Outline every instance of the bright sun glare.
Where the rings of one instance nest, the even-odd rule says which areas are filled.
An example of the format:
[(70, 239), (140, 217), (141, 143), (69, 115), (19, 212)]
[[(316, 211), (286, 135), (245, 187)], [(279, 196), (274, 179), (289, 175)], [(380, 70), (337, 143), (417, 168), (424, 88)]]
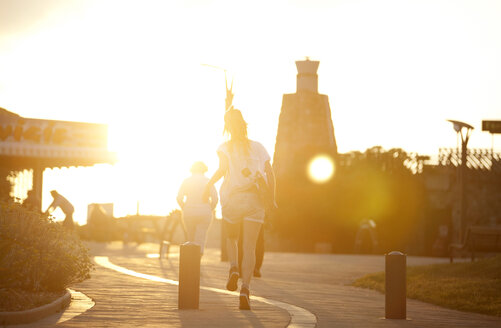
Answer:
[(324, 183), (330, 180), (334, 173), (334, 163), (330, 156), (326, 155), (318, 155), (312, 159), (308, 165), (308, 175), (313, 182), (320, 183)]
[[(423, 3), (359, 1), (293, 1), (258, 1), (249, 6), (227, 0), (210, 2), (198, 1), (83, 1), (63, 2), (45, 1), (38, 16), (24, 10), (24, 1), (0, 1), (0, 22), (4, 11), (12, 24), (0, 37), (0, 105), (25, 117), (109, 124), (110, 150), (118, 154), (119, 162), (113, 166), (46, 170), (44, 181), (43, 209), (52, 201), (48, 190), (58, 189), (75, 204), (75, 220), (85, 223), (89, 203), (113, 203), (116, 217), (136, 213), (164, 215), (177, 208), (176, 194), (192, 163), (201, 159), (209, 166), (209, 177), (218, 167), (217, 148), (224, 140), (222, 133), (225, 98), (225, 71), (230, 83), (234, 79), (234, 105), (242, 110), (249, 127), (249, 137), (263, 143), (269, 154), (273, 155), (283, 93), (294, 93), (296, 80), (294, 61), (308, 54), (321, 62), (319, 92), (330, 97), (338, 152), (363, 151), (374, 144), (434, 154), (438, 146), (455, 147), (456, 137), (445, 117), (480, 123), (482, 117), (496, 119), (501, 103), (499, 69), (499, 7), (496, 3), (467, 1), (460, 4), (450, 0)], [(315, 183), (327, 183), (335, 173), (335, 164), (328, 154), (319, 154), (309, 161), (305, 174)], [(499, 147), (499, 137), (481, 133), (477, 127), (468, 147)], [(422, 137), (416, 138), (423, 124), (430, 128)], [(463, 67), (460, 80), (456, 78), (458, 63)], [(408, 128), (409, 113), (413, 113), (413, 129)], [(278, 39), (283, 46), (273, 52)], [(260, 24), (254, 24), (254, 17), (260, 16)], [(420, 24), (424, 17), (428, 24)]]

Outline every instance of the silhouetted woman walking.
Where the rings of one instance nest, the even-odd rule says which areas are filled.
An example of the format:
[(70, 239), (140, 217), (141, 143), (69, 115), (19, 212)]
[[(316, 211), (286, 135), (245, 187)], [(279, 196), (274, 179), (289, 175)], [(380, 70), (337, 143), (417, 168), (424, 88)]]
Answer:
[(210, 180), (205, 190), (206, 198), (210, 193), (210, 189), (220, 178), (225, 177), (220, 190), (220, 198), (222, 210), (223, 222), (228, 233), (227, 248), (230, 267), (227, 289), (231, 291), (237, 290), (239, 277), (238, 262), (238, 247), (237, 243), (241, 224), (243, 224), (243, 242), (242, 283), (240, 293), (240, 309), (250, 310), (249, 292), (251, 278), (254, 270), (256, 241), (265, 216), (265, 201), (260, 195), (257, 181), (263, 176), (267, 182), (269, 202), (274, 203), (275, 178), (270, 161), (270, 157), (263, 145), (247, 138), (247, 124), (239, 110), (233, 109), (226, 112), (224, 119), (225, 123), (224, 132), (230, 135), (230, 140), (222, 144), (217, 151), (219, 159), (219, 167)]

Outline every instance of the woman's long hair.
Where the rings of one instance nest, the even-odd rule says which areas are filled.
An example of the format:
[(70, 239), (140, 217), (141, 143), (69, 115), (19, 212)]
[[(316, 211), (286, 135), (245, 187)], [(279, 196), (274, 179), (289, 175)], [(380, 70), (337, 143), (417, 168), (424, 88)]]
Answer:
[(224, 120), (225, 123), (224, 128), (224, 133), (230, 135), (230, 139), (229, 144), (230, 148), (230, 152), (232, 152), (236, 149), (241, 150), (245, 155), (249, 154), (250, 148), (250, 143), (247, 134), (247, 124), (243, 118), (242, 113), (237, 109), (230, 109), (225, 113)]

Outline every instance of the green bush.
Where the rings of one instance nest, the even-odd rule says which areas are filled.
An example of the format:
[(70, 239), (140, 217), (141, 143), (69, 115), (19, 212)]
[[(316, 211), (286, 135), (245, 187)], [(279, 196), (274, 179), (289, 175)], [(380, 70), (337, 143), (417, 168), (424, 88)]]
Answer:
[(66, 230), (52, 219), (46, 215), (27, 210), (20, 205), (12, 202), (0, 202), (0, 289), (11, 288), (35, 292), (48, 291), (59, 291), (73, 284), (89, 278), (93, 265), (90, 260), (87, 250), (76, 235)]

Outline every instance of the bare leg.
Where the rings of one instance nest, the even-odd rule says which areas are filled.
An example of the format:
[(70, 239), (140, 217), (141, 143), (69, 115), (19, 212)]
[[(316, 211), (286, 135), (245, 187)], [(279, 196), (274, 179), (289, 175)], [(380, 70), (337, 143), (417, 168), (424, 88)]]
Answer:
[(233, 224), (226, 222), (228, 221), (223, 221), (223, 225), (224, 223), (227, 236), (227, 241), (226, 243), (228, 259), (230, 263), (230, 267), (238, 267), (238, 246), (239, 230), (240, 224)]
[(227, 227), (228, 238), (226, 243), (227, 247), (227, 253), (230, 264), (230, 269), (229, 274), (228, 281), (226, 285), (226, 288), (231, 291), (235, 291), (238, 287), (238, 276), (239, 278), (238, 270), (238, 252), (237, 248), (238, 248), (237, 244), (238, 240), (238, 224), (229, 224), (225, 227)]
[(227, 247), (228, 257), (231, 267), (236, 267), (238, 262), (237, 257), (237, 240), (233, 238), (228, 237), (227, 240)]
[(264, 227), (262, 224), (261, 226), (256, 244), (256, 263), (254, 269), (254, 274), (258, 273), (259, 275), (257, 276), (260, 276), (260, 270), (262, 266), (264, 258), (265, 249), (264, 248)]
[[(248, 288), (249, 288), (251, 279), (255, 265), (256, 259), (255, 255), (256, 243), (262, 223), (251, 221), (244, 220), (243, 235), (243, 248), (242, 271), (242, 286)], [(235, 254), (235, 258), (238, 256)]]
[(195, 229), (194, 237), (194, 241), (198, 244), (200, 245), (200, 250), (202, 255), (203, 255), (206, 241), (206, 236), (209, 226), (210, 221), (205, 220), (198, 224)]
[(187, 234), (187, 237), (188, 241), (193, 242), (195, 241), (195, 231), (197, 226), (193, 219), (192, 218), (190, 219), (185, 219), (185, 221), (184, 221)]
[(243, 222), (240, 226), (240, 232), (238, 240), (238, 269), (239, 267), (240, 276), (242, 276), (242, 268), (243, 250), (243, 240), (242, 242), (243, 236)]

